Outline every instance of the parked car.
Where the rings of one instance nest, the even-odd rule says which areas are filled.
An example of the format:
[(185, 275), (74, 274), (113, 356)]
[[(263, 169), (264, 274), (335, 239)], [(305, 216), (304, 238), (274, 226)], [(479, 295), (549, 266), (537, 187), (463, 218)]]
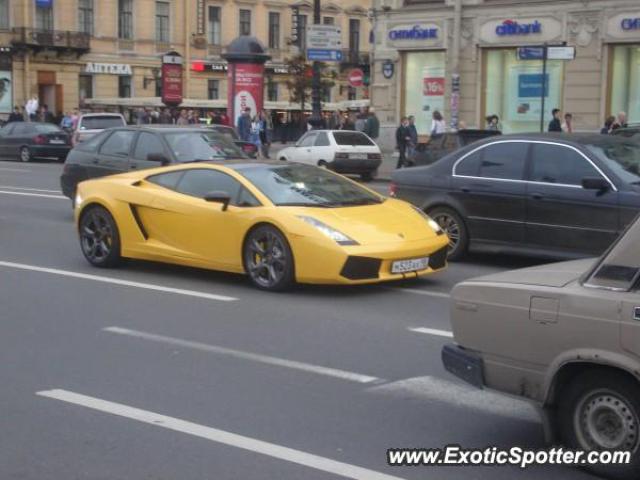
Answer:
[(413, 153), (408, 159), (411, 166), (417, 166), (430, 165), (444, 156), (476, 141), (502, 134), (498, 131), (473, 129), (466, 129), (455, 132), (448, 132), (441, 134), (430, 135), (428, 143), (418, 143)]
[(603, 465), (589, 467), (596, 473), (612, 478), (636, 480), (640, 477), (640, 315), (640, 222), (639, 218), (600, 260), (585, 259), (495, 274), (462, 282), (452, 292), (450, 314), (456, 344), (443, 347), (442, 358), (446, 369), (471, 384), (526, 398), (541, 406), (548, 440), (559, 439), (568, 449), (584, 451), (623, 451), (632, 453), (629, 465)]
[(612, 135), (620, 136), (622, 137), (635, 139), (636, 141), (640, 140), (640, 125), (628, 126), (630, 127), (620, 128), (616, 129), (611, 132)]
[(89, 113), (80, 115), (74, 132), (72, 138), (72, 142), (74, 146), (82, 142), (87, 140), (98, 133), (106, 129), (116, 127), (122, 127), (127, 125), (124, 116), (118, 113)]
[(60, 180), (63, 194), (74, 201), (77, 183), (88, 179), (135, 170), (157, 167), (163, 165), (208, 160), (242, 159), (246, 157), (237, 147), (219, 134), (196, 127), (190, 128), (183, 127), (161, 128), (150, 126), (131, 126), (106, 130), (73, 148), (67, 158)]
[(70, 136), (57, 126), (48, 123), (30, 122), (11, 122), (0, 129), (0, 154), (24, 162), (29, 162), (35, 158), (54, 158), (61, 161), (66, 158), (71, 147)]
[(640, 144), (617, 136), (593, 134), (528, 134), (495, 137), (472, 144), (428, 166), (397, 171), (393, 174), (391, 187), (392, 195), (411, 202), (426, 212), (448, 232), (450, 240), (450, 260), (462, 257), (470, 246), (482, 247), (501, 252), (507, 250), (523, 253), (565, 258), (601, 254), (635, 216), (640, 208)]
[(205, 127), (216, 132), (226, 137), (242, 150), (245, 154), (251, 158), (256, 158), (258, 153), (258, 149), (256, 145), (252, 143), (247, 141), (243, 141), (239, 136), (235, 128), (228, 126), (222, 125), (212, 124)]
[(377, 170), (382, 161), (381, 150), (372, 139), (362, 132), (342, 130), (312, 130), (303, 135), (294, 146), (281, 150), (278, 155), (279, 160), (300, 163), (328, 168), (336, 172), (346, 174), (359, 174), (363, 180), (370, 180), (377, 174)]

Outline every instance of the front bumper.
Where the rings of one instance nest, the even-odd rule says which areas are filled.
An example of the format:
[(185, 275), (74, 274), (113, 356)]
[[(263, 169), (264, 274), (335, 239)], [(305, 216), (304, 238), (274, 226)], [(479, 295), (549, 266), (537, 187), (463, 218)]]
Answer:
[(450, 344), (444, 346), (441, 354), (443, 364), (446, 370), (466, 382), (479, 388), (483, 388), (485, 384), (483, 370), (483, 360), (481, 356), (465, 349), (457, 345)]
[(338, 173), (345, 174), (350, 174), (371, 173), (377, 170), (381, 164), (382, 160), (380, 159), (342, 159), (338, 160), (334, 160), (328, 164), (329, 168)]

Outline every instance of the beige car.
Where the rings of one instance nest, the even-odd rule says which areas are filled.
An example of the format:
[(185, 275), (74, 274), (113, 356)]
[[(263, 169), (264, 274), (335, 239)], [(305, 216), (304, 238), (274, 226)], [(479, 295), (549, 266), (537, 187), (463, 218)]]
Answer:
[(469, 383), (529, 399), (541, 407), (547, 440), (558, 440), (567, 447), (579, 450), (624, 450), (632, 452), (632, 465), (612, 467), (596, 467), (591, 470), (613, 478), (640, 479), (640, 220), (636, 219), (614, 245), (600, 258), (566, 262), (496, 274), (461, 282), (452, 292), (451, 319), (456, 345), (446, 345), (441, 355), (447, 370)]

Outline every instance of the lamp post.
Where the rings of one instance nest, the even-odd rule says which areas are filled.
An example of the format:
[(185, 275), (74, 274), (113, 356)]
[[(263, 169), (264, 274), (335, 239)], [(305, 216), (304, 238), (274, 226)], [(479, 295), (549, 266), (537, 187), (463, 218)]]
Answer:
[[(312, 114), (309, 120), (309, 124), (315, 129), (322, 128), (324, 123), (322, 118), (321, 107), (321, 73), (320, 62), (314, 60), (313, 64), (312, 89)], [(321, 11), (320, 0), (314, 0), (314, 4), (313, 21), (314, 25), (319, 25), (321, 22)]]

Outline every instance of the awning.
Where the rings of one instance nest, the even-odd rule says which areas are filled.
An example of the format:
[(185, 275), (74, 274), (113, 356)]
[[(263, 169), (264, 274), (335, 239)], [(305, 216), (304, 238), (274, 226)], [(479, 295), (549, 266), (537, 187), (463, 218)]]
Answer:
[[(114, 106), (129, 107), (133, 108), (138, 107), (165, 107), (160, 97), (133, 97), (129, 98), (109, 97), (85, 99), (85, 104), (95, 106)], [(216, 109), (227, 109), (227, 104), (226, 99), (211, 100), (199, 99), (185, 99), (177, 108), (193, 108)]]

